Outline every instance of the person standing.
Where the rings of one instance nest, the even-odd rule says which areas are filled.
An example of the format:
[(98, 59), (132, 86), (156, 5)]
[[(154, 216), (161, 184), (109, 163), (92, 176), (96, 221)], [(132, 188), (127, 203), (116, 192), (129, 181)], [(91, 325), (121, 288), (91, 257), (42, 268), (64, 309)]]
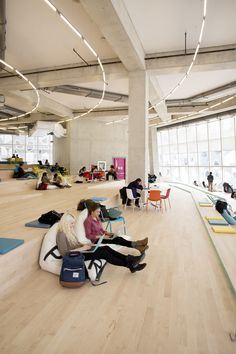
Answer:
[(207, 177), (208, 183), (208, 191), (212, 192), (213, 190), (213, 182), (214, 178), (212, 174), (212, 173), (211, 171)]

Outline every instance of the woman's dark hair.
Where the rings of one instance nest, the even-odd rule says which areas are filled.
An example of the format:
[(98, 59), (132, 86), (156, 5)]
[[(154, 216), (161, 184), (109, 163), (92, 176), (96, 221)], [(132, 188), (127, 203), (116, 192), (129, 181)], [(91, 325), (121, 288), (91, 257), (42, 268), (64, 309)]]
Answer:
[(90, 199), (83, 199), (81, 200), (80, 200), (77, 206), (77, 210), (80, 211), (81, 211), (87, 208), (89, 210), (91, 205), (98, 204), (94, 202)]
[(217, 200), (215, 207), (217, 211), (218, 211), (221, 215), (226, 208), (227, 210), (227, 207), (228, 203), (224, 201), (220, 200)]
[(89, 214), (90, 214), (96, 210), (100, 208), (100, 204), (98, 203), (94, 203), (96, 202), (92, 203), (89, 205), (88, 206), (88, 210)]
[(142, 181), (141, 178), (138, 178), (134, 181), (137, 182), (141, 182)]
[(47, 175), (47, 172), (43, 172), (42, 177)]

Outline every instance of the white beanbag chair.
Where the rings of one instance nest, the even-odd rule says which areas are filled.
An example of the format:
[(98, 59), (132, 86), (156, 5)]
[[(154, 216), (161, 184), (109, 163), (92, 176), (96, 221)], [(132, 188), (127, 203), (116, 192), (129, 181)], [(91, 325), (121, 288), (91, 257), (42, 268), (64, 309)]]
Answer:
[[(59, 253), (56, 243), (56, 238), (58, 230), (58, 222), (50, 228), (46, 234), (45, 234), (40, 253), (39, 263), (41, 268), (46, 271), (50, 272), (57, 275), (61, 275), (60, 274), (62, 263), (62, 258)], [(99, 270), (104, 267), (106, 260), (95, 260), (92, 265), (91, 269), (89, 269), (89, 264), (90, 266), (91, 261), (86, 261), (85, 263), (88, 273), (90, 280), (95, 281), (97, 277)], [(70, 219), (71, 217), (69, 214), (68, 216)], [(83, 231), (85, 235), (85, 232), (83, 227)]]
[(59, 275), (61, 270), (62, 263), (62, 259), (59, 253), (56, 243), (56, 238), (58, 230), (58, 223), (56, 223), (48, 230), (44, 237), (41, 249), (39, 263), (41, 268), (46, 271)]
[(76, 236), (79, 242), (83, 244), (90, 244), (91, 242), (86, 236), (84, 226), (84, 222), (88, 215), (88, 211), (89, 210), (85, 209), (78, 215), (77, 219), (76, 217), (75, 228)]

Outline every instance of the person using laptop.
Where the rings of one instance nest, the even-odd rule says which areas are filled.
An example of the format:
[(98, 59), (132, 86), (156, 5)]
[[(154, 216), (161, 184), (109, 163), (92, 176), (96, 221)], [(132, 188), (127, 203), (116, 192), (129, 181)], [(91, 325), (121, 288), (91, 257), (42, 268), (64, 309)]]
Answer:
[[(62, 217), (60, 221), (58, 226), (58, 230), (56, 238), (56, 242), (60, 255), (64, 256), (71, 251), (78, 251), (84, 254), (85, 261), (89, 260), (104, 259), (109, 263), (116, 266), (127, 267), (132, 273), (143, 270), (146, 266), (146, 263), (139, 263), (144, 259), (145, 253), (139, 256), (125, 255), (114, 250), (107, 246), (98, 247), (94, 252), (91, 248), (95, 246), (92, 244), (88, 244), (84, 245), (79, 242), (76, 236), (75, 229), (75, 218), (71, 214), (65, 213)], [(68, 219), (68, 215), (72, 216)], [(91, 250), (91, 252), (88, 251)]]
[(129, 241), (123, 238), (124, 237), (117, 236), (112, 233), (105, 230), (103, 228), (102, 222), (100, 221), (99, 216), (101, 210), (100, 208), (100, 204), (96, 203), (92, 203), (88, 205), (88, 214), (89, 214), (84, 223), (85, 230), (86, 236), (92, 243), (96, 243), (100, 237), (103, 237), (102, 244), (114, 244), (136, 249), (143, 253), (148, 247), (148, 238), (136, 241)]

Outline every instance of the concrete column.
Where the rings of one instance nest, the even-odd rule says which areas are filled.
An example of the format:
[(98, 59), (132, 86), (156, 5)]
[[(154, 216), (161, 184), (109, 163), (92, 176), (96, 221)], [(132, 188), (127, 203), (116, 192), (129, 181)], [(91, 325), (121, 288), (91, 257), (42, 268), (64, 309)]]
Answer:
[(150, 127), (149, 130), (149, 154), (150, 168), (150, 172), (151, 174), (155, 174), (157, 177), (159, 170), (158, 172), (158, 167), (159, 163), (158, 162), (157, 143), (157, 131), (156, 127)]
[(148, 176), (148, 106), (148, 82), (147, 75), (145, 71), (138, 71), (134, 72), (129, 72), (129, 109), (128, 132), (128, 172), (127, 181), (129, 182), (139, 177), (143, 180), (143, 184), (147, 184)]

